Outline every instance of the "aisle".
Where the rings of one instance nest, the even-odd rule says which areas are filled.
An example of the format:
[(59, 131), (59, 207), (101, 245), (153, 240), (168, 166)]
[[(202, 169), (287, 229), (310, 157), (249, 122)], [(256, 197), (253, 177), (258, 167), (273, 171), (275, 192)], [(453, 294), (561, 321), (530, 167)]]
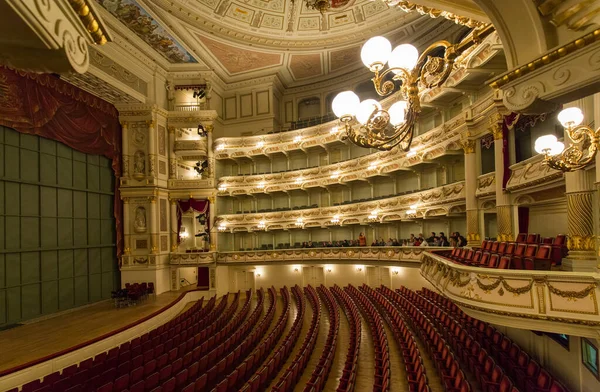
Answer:
[[(304, 316), (302, 321), (302, 325), (300, 333), (289, 356), (275, 377), (271, 380), (271, 384), (266, 388), (266, 392), (272, 389), (276, 385), (280, 378), (291, 365), (296, 355), (299, 351), (302, 345), (302, 343), (307, 334), (310, 327), (313, 310), (305, 295), (306, 304)], [(282, 342), (292, 325), (298, 312), (297, 308), (293, 305), (294, 312), (292, 312), (288, 321), (288, 326), (282, 335)], [(276, 353), (276, 350), (272, 351)]]
[(356, 379), (355, 387), (355, 391), (373, 391), (375, 366), (374, 351), (374, 346), (369, 325), (366, 321), (361, 313), (359, 313), (361, 318), (361, 341)]
[(336, 351), (330, 372), (326, 383), (324, 387), (323, 391), (335, 391), (339, 383), (339, 379), (342, 377), (345, 364), (348, 347), (350, 340), (350, 327), (344, 311), (342, 307), (340, 307), (340, 322)]
[[(294, 390), (297, 392), (302, 392), (304, 389), (306, 384), (310, 379), (313, 372), (319, 363), (319, 360), (324, 350), (325, 343), (326, 343), (330, 326), (329, 314), (325, 305), (319, 296), (319, 304), (321, 307), (321, 318), (317, 338), (314, 349), (300, 378)], [(312, 315), (307, 319), (305, 316), (305, 324), (310, 325)], [(302, 334), (299, 338), (303, 339)]]
[(390, 392), (404, 392), (409, 391), (404, 360), (401, 354), (401, 350), (395, 339), (392, 331), (386, 323), (384, 323), (385, 332), (388, 338), (390, 366)]

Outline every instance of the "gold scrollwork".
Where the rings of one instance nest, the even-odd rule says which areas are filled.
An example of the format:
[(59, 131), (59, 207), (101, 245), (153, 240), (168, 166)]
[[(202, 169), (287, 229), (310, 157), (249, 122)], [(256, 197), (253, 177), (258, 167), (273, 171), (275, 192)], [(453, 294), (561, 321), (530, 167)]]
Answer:
[[(481, 290), (489, 294), (489, 293), (497, 288), (502, 284), (503, 288), (507, 291), (516, 295), (521, 295), (529, 292), (531, 289), (534, 282), (532, 279), (526, 286), (516, 288), (509, 285), (504, 277), (501, 276), (494, 282), (490, 284), (486, 284), (477, 279), (477, 284)], [(481, 275), (477, 275), (483, 279), (490, 279), (489, 277)]]
[(582, 299), (590, 295), (597, 287), (597, 283), (592, 283), (586, 288), (580, 291), (565, 290), (561, 290), (555, 287), (547, 281), (547, 286), (551, 293), (567, 299), (569, 301), (576, 301), (576, 299)]

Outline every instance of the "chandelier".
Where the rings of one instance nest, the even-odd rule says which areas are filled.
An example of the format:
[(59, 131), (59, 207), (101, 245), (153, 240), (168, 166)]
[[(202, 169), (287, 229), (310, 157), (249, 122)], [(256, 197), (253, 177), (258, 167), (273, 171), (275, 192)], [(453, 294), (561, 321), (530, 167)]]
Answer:
[[(331, 8), (331, 5), (330, 0), (303, 0), (304, 3), (307, 9), (311, 9), (316, 10), (323, 14), (324, 13)], [(294, 3), (294, 0), (292, 0), (292, 3)]]
[(339, 215), (334, 215), (330, 221), (330, 224), (333, 225), (340, 225), (340, 219)]
[(569, 147), (565, 148), (564, 143), (558, 141), (557, 137), (553, 135), (547, 135), (539, 137), (535, 143), (535, 149), (537, 153), (544, 154), (544, 164), (556, 170), (566, 172), (575, 171), (583, 168), (595, 159), (600, 141), (600, 129), (594, 130), (588, 126), (582, 124), (584, 117), (582, 112), (578, 107), (573, 107), (562, 110), (558, 115), (558, 120), (565, 129), (567, 137), (573, 142)]
[[(411, 44), (401, 44), (393, 50), (391, 44), (386, 38), (378, 36), (370, 39), (362, 46), (361, 58), (366, 67), (375, 74), (372, 79), (375, 89), (380, 96), (389, 96), (396, 88), (395, 82), (399, 82), (402, 99), (396, 102), (389, 109), (384, 110), (379, 102), (370, 98), (361, 102), (359, 98), (353, 91), (340, 92), (333, 100), (332, 107), (334, 114), (339, 118), (345, 129), (347, 138), (359, 146), (387, 151), (399, 145), (403, 151), (409, 151), (413, 136), (414, 128), (421, 112), (420, 97), (420, 88), (433, 88), (441, 86), (449, 77), (457, 57), (471, 47), (479, 43), (494, 31), (494, 27), (490, 24), (472, 32), (467, 38), (455, 45), (445, 40), (435, 42), (419, 55), (418, 50)], [(442, 58), (433, 55), (441, 49), (445, 50)], [(386, 76), (394, 74), (390, 80), (386, 80)]]

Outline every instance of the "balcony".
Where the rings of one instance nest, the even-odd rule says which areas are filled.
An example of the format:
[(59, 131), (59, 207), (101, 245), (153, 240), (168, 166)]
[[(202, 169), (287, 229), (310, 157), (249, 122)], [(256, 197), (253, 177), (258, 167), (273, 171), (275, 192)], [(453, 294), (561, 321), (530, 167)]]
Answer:
[(520, 270), (500, 270), (459, 265), (428, 250), (424, 252), (421, 268), (421, 274), (442, 293), (455, 302), (470, 315), (486, 322), (520, 328), (596, 338), (600, 327), (600, 314), (597, 301), (600, 289), (599, 284), (600, 274), (576, 272)]
[(524, 188), (540, 190), (557, 186), (557, 184), (563, 181), (564, 176), (563, 172), (552, 169), (548, 166), (543, 164), (543, 155), (539, 154), (510, 166), (511, 174), (506, 186), (507, 190), (514, 192)]
[(476, 197), (482, 197), (486, 196), (495, 195), (496, 189), (495, 172), (490, 172), (492, 173), (488, 173), (481, 175), (477, 178), (477, 184)]
[[(217, 219), (221, 222), (225, 222), (231, 232), (258, 231), (258, 223), (263, 219), (267, 225), (261, 230), (279, 230), (298, 229), (296, 224), (298, 217), (303, 219), (303, 227), (326, 227), (331, 225), (331, 220), (335, 215), (339, 216), (342, 225), (375, 223), (368, 216), (377, 209), (377, 222), (381, 223), (393, 221), (410, 220), (417, 218), (427, 218), (437, 216), (449, 216), (463, 213), (465, 209), (465, 196), (464, 181), (413, 193), (376, 200), (360, 202), (338, 206), (333, 206), (317, 208), (307, 208), (302, 210), (278, 211), (263, 213), (235, 214), (220, 215)], [(407, 215), (407, 211), (411, 205), (419, 205), (416, 213)]]
[(202, 138), (198, 140), (179, 140), (175, 141), (174, 147), (174, 151), (176, 155), (180, 157), (184, 160), (193, 160), (198, 161), (206, 158), (208, 154), (207, 151), (207, 142), (206, 138)]

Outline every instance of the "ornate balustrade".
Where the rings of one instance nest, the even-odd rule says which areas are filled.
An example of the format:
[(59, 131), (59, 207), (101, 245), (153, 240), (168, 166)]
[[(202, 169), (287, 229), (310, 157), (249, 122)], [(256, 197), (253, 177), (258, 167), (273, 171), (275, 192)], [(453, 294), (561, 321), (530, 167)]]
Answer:
[(479, 197), (487, 196), (495, 194), (496, 190), (495, 172), (492, 172), (479, 176), (477, 180), (477, 185), (476, 196)]
[(215, 262), (216, 258), (216, 252), (201, 252), (199, 253), (170, 253), (170, 264), (175, 265), (188, 265), (211, 264)]
[(563, 172), (552, 169), (546, 165), (543, 165), (543, 155), (538, 154), (526, 160), (510, 166), (511, 175), (506, 186), (507, 190), (513, 192), (523, 188), (531, 189), (532, 187), (541, 186), (546, 187), (549, 185), (562, 181), (564, 176)]
[[(340, 224), (345, 225), (374, 222), (368, 218), (372, 211), (377, 210), (377, 222), (401, 221), (400, 220), (465, 213), (465, 185), (464, 181), (427, 190), (389, 198), (337, 206), (265, 213), (235, 214), (221, 215), (217, 217), (217, 223), (225, 223), (228, 230), (235, 232), (270, 230), (297, 229), (296, 223), (298, 218), (303, 218), (302, 228), (331, 226), (331, 220), (335, 215), (339, 216)], [(406, 211), (412, 205), (418, 205), (416, 214), (407, 215)], [(258, 225), (261, 220), (265, 220), (265, 228), (259, 230)]]
[(598, 304), (600, 274), (576, 272), (517, 270), (502, 270), (472, 267), (457, 264), (427, 250), (423, 255), (421, 273), (432, 285), (474, 317), (490, 322), (514, 327), (580, 336), (597, 337), (600, 326), (600, 315)]
[[(309, 147), (341, 142), (342, 132), (332, 133), (332, 129), (338, 125), (338, 121), (336, 120), (315, 126), (282, 133), (241, 137), (228, 137), (215, 140), (215, 159), (234, 159), (243, 157), (274, 154), (279, 153), (284, 154), (291, 150), (301, 150)], [(490, 75), (480, 69), (473, 71), (473, 69), (485, 66), (497, 55), (503, 51), (496, 32), (489, 36), (467, 53), (457, 59), (456, 66), (449, 79), (444, 86), (433, 89), (422, 89), (422, 96), (423, 102), (432, 102), (448, 92), (444, 90), (451, 89), (455, 94), (460, 88), (453, 88), (466, 81), (479, 87)], [(379, 101), (384, 108), (391, 106), (398, 98), (397, 93)], [(467, 90), (476, 89), (472, 85)], [(376, 154), (369, 155), (376, 158)], [(500, 71), (494, 68), (493, 72)], [(418, 145), (413, 142), (413, 147)], [(223, 145), (223, 149), (218, 148)], [(298, 143), (297, 138), (301, 139)], [(462, 94), (463, 90), (458, 93)]]
[(211, 188), (215, 187), (214, 183), (215, 183), (214, 179), (202, 179), (182, 179), (181, 180), (175, 179), (168, 180), (168, 185), (169, 189), (196, 189), (203, 188), (201, 189)]

